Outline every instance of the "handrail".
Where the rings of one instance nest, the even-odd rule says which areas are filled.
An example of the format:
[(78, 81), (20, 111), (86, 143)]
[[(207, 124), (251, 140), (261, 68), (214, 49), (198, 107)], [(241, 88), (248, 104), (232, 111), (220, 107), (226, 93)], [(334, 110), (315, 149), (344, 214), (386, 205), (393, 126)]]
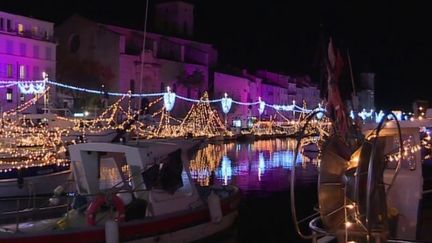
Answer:
[[(292, 166), (291, 170), (290, 187), (290, 193), (291, 213), (293, 222), (297, 233), (301, 238), (306, 239), (314, 239), (320, 235), (313, 234), (309, 235), (305, 235), (301, 230), (298, 224), (304, 220), (299, 221), (297, 218), (296, 208), (295, 201), (295, 166)], [(297, 143), (295, 151), (294, 161), (296, 161), (299, 153), (300, 145), (304, 135), (305, 135), (305, 131), (310, 122), (317, 114), (321, 113), (328, 117), (329, 117), (327, 113), (321, 110), (316, 110), (308, 115), (305, 119), (306, 121), (296, 139), (297, 139)], [(334, 123), (332, 123), (334, 131), (336, 131), (335, 126), (334, 128)]]
[[(369, 239), (372, 237), (371, 226), (369, 222), (371, 217), (372, 217), (371, 212), (371, 196), (372, 182), (374, 175), (375, 171), (373, 171), (374, 165), (374, 158), (377, 151), (377, 139), (375, 139), (372, 144), (372, 148), (369, 159), (368, 172), (367, 184), (366, 207), (367, 231)], [(383, 116), (383, 117), (380, 121), (375, 131), (375, 136), (378, 137), (380, 132), (383, 127), (385, 121), (389, 115), (395, 119), (397, 126), (399, 138), (400, 146), (400, 154), (402, 159), (403, 153), (402, 155), (403, 147), (402, 135), (399, 122), (396, 116), (393, 112), (389, 112)], [(401, 159), (400, 159), (388, 188), (387, 187), (386, 196), (387, 196), (394, 183), (395, 180), (400, 170), (401, 164)]]

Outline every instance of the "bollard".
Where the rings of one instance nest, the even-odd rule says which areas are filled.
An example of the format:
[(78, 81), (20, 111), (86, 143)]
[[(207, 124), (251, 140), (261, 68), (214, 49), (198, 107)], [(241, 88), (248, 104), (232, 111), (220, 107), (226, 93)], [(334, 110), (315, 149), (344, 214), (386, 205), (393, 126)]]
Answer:
[(108, 243), (119, 243), (119, 234), (118, 223), (115, 221), (111, 219), (105, 222), (105, 242)]

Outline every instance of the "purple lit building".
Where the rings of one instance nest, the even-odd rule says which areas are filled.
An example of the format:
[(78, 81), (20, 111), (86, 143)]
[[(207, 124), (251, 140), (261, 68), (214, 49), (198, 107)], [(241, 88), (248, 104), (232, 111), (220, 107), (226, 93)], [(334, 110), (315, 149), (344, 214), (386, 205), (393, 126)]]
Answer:
[[(53, 79), (56, 75), (56, 44), (53, 40), (54, 23), (4, 12), (0, 12), (0, 80), (42, 80), (42, 73), (45, 72)], [(17, 86), (13, 86), (0, 89), (0, 101), (1, 109), (4, 111), (14, 108), (33, 97), (32, 93), (28, 95), (21, 94)], [(25, 111), (34, 113), (34, 109)]]
[(274, 103), (285, 104), (292, 104), (294, 100), (297, 105), (301, 106), (303, 105), (303, 101), (306, 102), (307, 108), (311, 109), (317, 106), (320, 101), (320, 92), (315, 83), (314, 85), (308, 75), (292, 75), (290, 76), (264, 70), (257, 70), (256, 75), (264, 80), (263, 82), (272, 85), (278, 86), (287, 90), (285, 91), (279, 91), (279, 95), (276, 91), (276, 97), (280, 97), (279, 102), (275, 102), (279, 99), (274, 100)]
[[(298, 106), (303, 106), (303, 102), (306, 102), (307, 108), (312, 109), (316, 107), (320, 101), (319, 90), (312, 82), (308, 76), (289, 76), (262, 70), (257, 71), (255, 74), (251, 74), (244, 70), (241, 72), (230, 72), (232, 73), (215, 72), (214, 77), (214, 92), (215, 98), (223, 97), (225, 92), (233, 99), (237, 101), (248, 103), (258, 101), (259, 97), (267, 104), (274, 105), (291, 105), (294, 101)], [(239, 118), (245, 121), (248, 116), (252, 116), (259, 117), (257, 105), (250, 107), (233, 104), (232, 108), (228, 115), (228, 122)], [(261, 117), (265, 119), (277, 114), (271, 107), (266, 107)], [(292, 112), (281, 112), (285, 117), (292, 118)]]
[[(182, 1), (163, 2), (156, 5), (155, 29), (159, 33), (146, 32), (144, 59), (142, 57), (143, 37), (144, 31), (101, 23), (76, 15), (71, 17), (56, 27), (56, 34), (59, 40), (58, 57), (59, 62), (58, 73), (59, 81), (92, 88), (100, 88), (103, 83), (108, 91), (125, 92), (129, 90), (136, 93), (147, 93), (164, 92), (169, 85), (174, 92), (180, 95), (191, 98), (199, 98), (203, 91), (208, 90), (209, 71), (217, 62), (217, 50), (212, 45), (189, 40), (193, 33), (193, 5)], [(190, 107), (190, 103), (186, 105), (177, 99), (173, 112), (179, 115), (184, 114)]]
[[(261, 79), (255, 77), (249, 74), (245, 70), (241, 73), (236, 75), (219, 72), (214, 72), (214, 94), (215, 98), (222, 98), (225, 93), (234, 100), (246, 103), (255, 102), (257, 101), (260, 95), (261, 83)], [(235, 119), (241, 119), (243, 123), (246, 123), (247, 117), (250, 116), (254, 116), (258, 117), (258, 106), (251, 106), (251, 107), (243, 105), (232, 104), (231, 110), (227, 115), (228, 123), (230, 123)], [(220, 106), (218, 110), (221, 110)]]

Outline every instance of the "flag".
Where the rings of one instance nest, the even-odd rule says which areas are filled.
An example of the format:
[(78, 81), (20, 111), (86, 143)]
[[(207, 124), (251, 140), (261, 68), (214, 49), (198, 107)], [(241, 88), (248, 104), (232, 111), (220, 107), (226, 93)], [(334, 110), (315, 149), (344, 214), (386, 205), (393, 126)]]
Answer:
[(327, 82), (328, 98), (327, 109), (335, 122), (335, 126), (338, 132), (342, 137), (346, 137), (348, 130), (348, 125), (346, 111), (345, 106), (342, 100), (340, 92), (339, 85), (340, 80), (344, 65), (343, 59), (339, 49), (334, 47), (332, 38), (330, 38), (327, 50), (327, 60), (326, 64), (327, 74)]

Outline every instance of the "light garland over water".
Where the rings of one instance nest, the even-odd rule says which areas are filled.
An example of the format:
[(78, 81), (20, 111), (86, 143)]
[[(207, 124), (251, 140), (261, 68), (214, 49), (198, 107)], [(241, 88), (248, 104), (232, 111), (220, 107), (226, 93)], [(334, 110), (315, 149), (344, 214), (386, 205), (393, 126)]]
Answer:
[[(44, 80), (0, 80), (0, 88), (10, 87), (16, 85), (20, 88), (20, 92), (24, 94), (43, 94), (47, 88), (47, 84), (53, 85), (59, 87), (92, 94), (116, 96), (145, 97), (164, 97), (164, 100), (167, 111), (171, 111), (174, 105), (176, 97), (187, 102), (199, 103), (200, 99), (187, 98), (169, 91), (161, 93), (133, 93), (107, 92), (100, 90), (89, 89), (61, 83), (48, 79), (46, 75)], [(261, 116), (266, 106), (274, 109), (277, 111), (292, 111), (294, 116), (295, 112), (309, 113), (315, 110), (297, 106), (294, 99), (292, 105), (280, 104), (266, 104), (265, 101), (260, 98), (255, 102), (244, 102), (238, 101), (225, 97), (225, 98), (209, 100), (206, 102), (211, 103), (221, 102), (224, 111), (226, 106), (228, 111), (228, 103), (240, 105), (251, 106), (258, 105), (258, 109)], [(373, 110), (367, 111), (364, 109), (356, 114), (352, 111), (350, 111), (350, 117), (354, 120), (356, 115), (360, 117), (364, 121), (369, 118), (375, 117), (375, 122), (378, 122), (384, 114), (382, 111), (378, 113)], [(399, 120), (408, 119), (408, 117), (398, 113), (397, 115)], [(321, 106), (320, 102), (317, 106)], [(227, 112), (223, 111), (226, 115)]]

